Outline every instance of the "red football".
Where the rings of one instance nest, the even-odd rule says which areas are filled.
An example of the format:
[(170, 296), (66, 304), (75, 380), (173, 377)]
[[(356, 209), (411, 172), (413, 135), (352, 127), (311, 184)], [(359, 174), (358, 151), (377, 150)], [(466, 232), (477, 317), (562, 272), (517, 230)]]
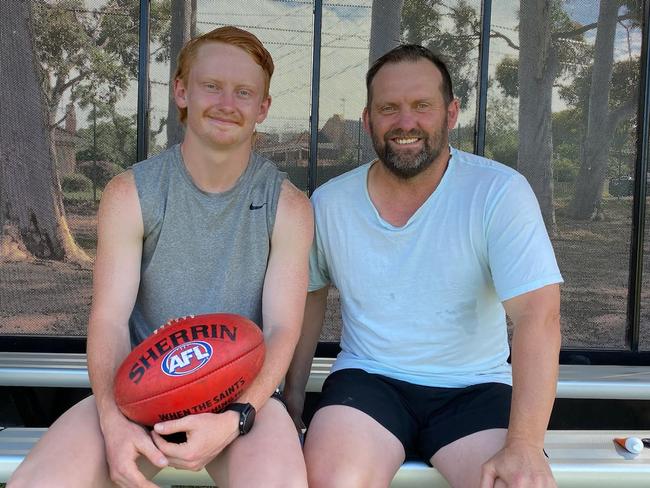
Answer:
[(244, 317), (233, 314), (220, 313), (185, 317), (172, 320), (159, 329), (132, 350), (117, 371), (114, 384), (114, 395), (117, 404), (125, 416), (138, 423), (150, 426), (158, 422), (182, 417), (191, 414), (220, 411), (229, 403), (234, 400), (248, 387), (259, 371), (264, 360), (265, 350), (262, 332), (256, 324)]

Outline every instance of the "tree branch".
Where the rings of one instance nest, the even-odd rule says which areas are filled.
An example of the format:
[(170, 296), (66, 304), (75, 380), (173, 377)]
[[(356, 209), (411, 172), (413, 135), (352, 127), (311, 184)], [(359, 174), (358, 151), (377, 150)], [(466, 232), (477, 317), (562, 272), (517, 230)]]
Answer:
[(162, 117), (160, 120), (158, 129), (156, 131), (152, 131), (150, 135), (154, 137), (160, 134), (166, 126), (167, 124), (167, 119), (166, 117)]
[(82, 71), (81, 73), (60, 86), (60, 93), (62, 94), (66, 90), (87, 76), (87, 73), (86, 73)]
[[(83, 70), (80, 74), (64, 83), (65, 75), (58, 75), (56, 78), (56, 83), (47, 94), (48, 105), (50, 114), (49, 115), (49, 120), (52, 121), (56, 114), (57, 109), (63, 94), (66, 90), (88, 75)], [(53, 126), (57, 124), (52, 123), (49, 125)]]
[(164, 50), (165, 48), (164, 46), (160, 46), (150, 52), (150, 57), (153, 58), (155, 54)]
[(490, 36), (492, 38), (500, 38), (506, 41), (507, 45), (516, 50), (520, 49), (518, 45), (513, 42), (510, 38), (503, 34), (497, 31), (491, 31)]
[(55, 127), (62, 123), (66, 118), (67, 114), (65, 115), (64, 115), (57, 121), (50, 124), (49, 125), (49, 129), (51, 130)]
[[(574, 38), (579, 36), (597, 27), (597, 22), (593, 22), (595, 23), (588, 24), (576, 29), (569, 31), (562, 32), (558, 32), (552, 35), (552, 39), (554, 40), (566, 38)], [(630, 13), (617, 17), (617, 22), (620, 22), (624, 20), (633, 19), (634, 15)]]

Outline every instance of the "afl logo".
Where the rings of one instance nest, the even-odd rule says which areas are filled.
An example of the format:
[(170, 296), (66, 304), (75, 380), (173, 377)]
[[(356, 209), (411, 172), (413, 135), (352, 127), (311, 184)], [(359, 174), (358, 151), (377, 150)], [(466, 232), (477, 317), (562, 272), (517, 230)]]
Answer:
[(178, 346), (171, 350), (163, 359), (161, 366), (163, 373), (169, 376), (182, 376), (190, 374), (205, 366), (212, 356), (212, 348), (209, 343), (202, 341), (193, 341)]

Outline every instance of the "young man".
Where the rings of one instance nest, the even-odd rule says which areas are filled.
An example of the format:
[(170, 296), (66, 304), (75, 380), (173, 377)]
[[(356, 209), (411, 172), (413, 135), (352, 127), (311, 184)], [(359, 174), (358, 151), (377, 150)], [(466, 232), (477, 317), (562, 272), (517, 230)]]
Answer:
[[(175, 98), (187, 130), (183, 143), (133, 167), (110, 182), (103, 195), (98, 215), (98, 240), (93, 299), (88, 335), (89, 372), (94, 395), (73, 407), (54, 424), (16, 472), (8, 487), (154, 487), (148, 479), (164, 466), (195, 470), (205, 467), (219, 487), (283, 486), (306, 487), (306, 472), (298, 438), (285, 406), (272, 395), (282, 380), (299, 337), (307, 286), (309, 249), (313, 234), (313, 219), (309, 202), (270, 162), (251, 152), (255, 126), (266, 118), (271, 101), (268, 91), (273, 68), (271, 56), (254, 35), (233, 27), (223, 27), (190, 41), (181, 52), (175, 83)], [(196, 415), (157, 424), (151, 432), (125, 418), (117, 408), (111, 390), (116, 369), (132, 347), (170, 318), (217, 311), (232, 312), (247, 316), (263, 328), (267, 354), (260, 374), (237, 401), (258, 412), (250, 432), (239, 429), (240, 412), (234, 410)], [(185, 431), (188, 441), (178, 444), (167, 442), (161, 435)]]
[[(454, 488), (491, 487), (549, 487), (555, 484), (543, 451), (544, 435), (554, 399), (560, 341), (558, 284), (562, 281), (534, 193), (521, 175), (504, 165), (450, 148), (447, 133), (454, 127), (460, 111), (445, 64), (425, 48), (406, 44), (386, 54), (371, 67), (367, 76), (367, 105), (363, 114), (365, 128), (371, 135), (378, 159), (324, 184), (312, 196), (316, 222), (316, 235), (310, 260), (310, 289), (301, 339), (287, 375), (285, 393), (293, 419), (299, 423), (309, 367), (322, 324), (329, 283), (340, 291), (343, 323), (341, 351), (323, 388), (321, 402), (306, 436), (305, 453), (310, 487), (387, 487), (407, 455), (416, 455), (433, 464)], [(507, 361), (509, 354), (506, 313), (514, 324), (511, 368)]]

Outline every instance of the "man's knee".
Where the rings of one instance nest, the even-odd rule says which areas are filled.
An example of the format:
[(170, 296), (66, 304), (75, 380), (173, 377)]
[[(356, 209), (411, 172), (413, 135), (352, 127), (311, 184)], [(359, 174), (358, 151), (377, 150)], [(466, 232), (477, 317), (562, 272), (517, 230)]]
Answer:
[(342, 466), (338, 465), (334, 466), (326, 463), (308, 463), (307, 467), (309, 488), (356, 488), (373, 487), (382, 486), (373, 479), (372, 473), (349, 464)]
[(267, 481), (265, 481), (263, 486), (271, 488), (307, 488), (308, 486), (304, 471), (303, 473), (293, 470), (294, 471), (277, 470), (272, 478)]
[(305, 452), (309, 488), (364, 488), (388, 486), (395, 473), (389, 473), (386, 465), (372, 467), (359, 460), (349, 456), (345, 459), (325, 450), (321, 450), (313, 446)]

